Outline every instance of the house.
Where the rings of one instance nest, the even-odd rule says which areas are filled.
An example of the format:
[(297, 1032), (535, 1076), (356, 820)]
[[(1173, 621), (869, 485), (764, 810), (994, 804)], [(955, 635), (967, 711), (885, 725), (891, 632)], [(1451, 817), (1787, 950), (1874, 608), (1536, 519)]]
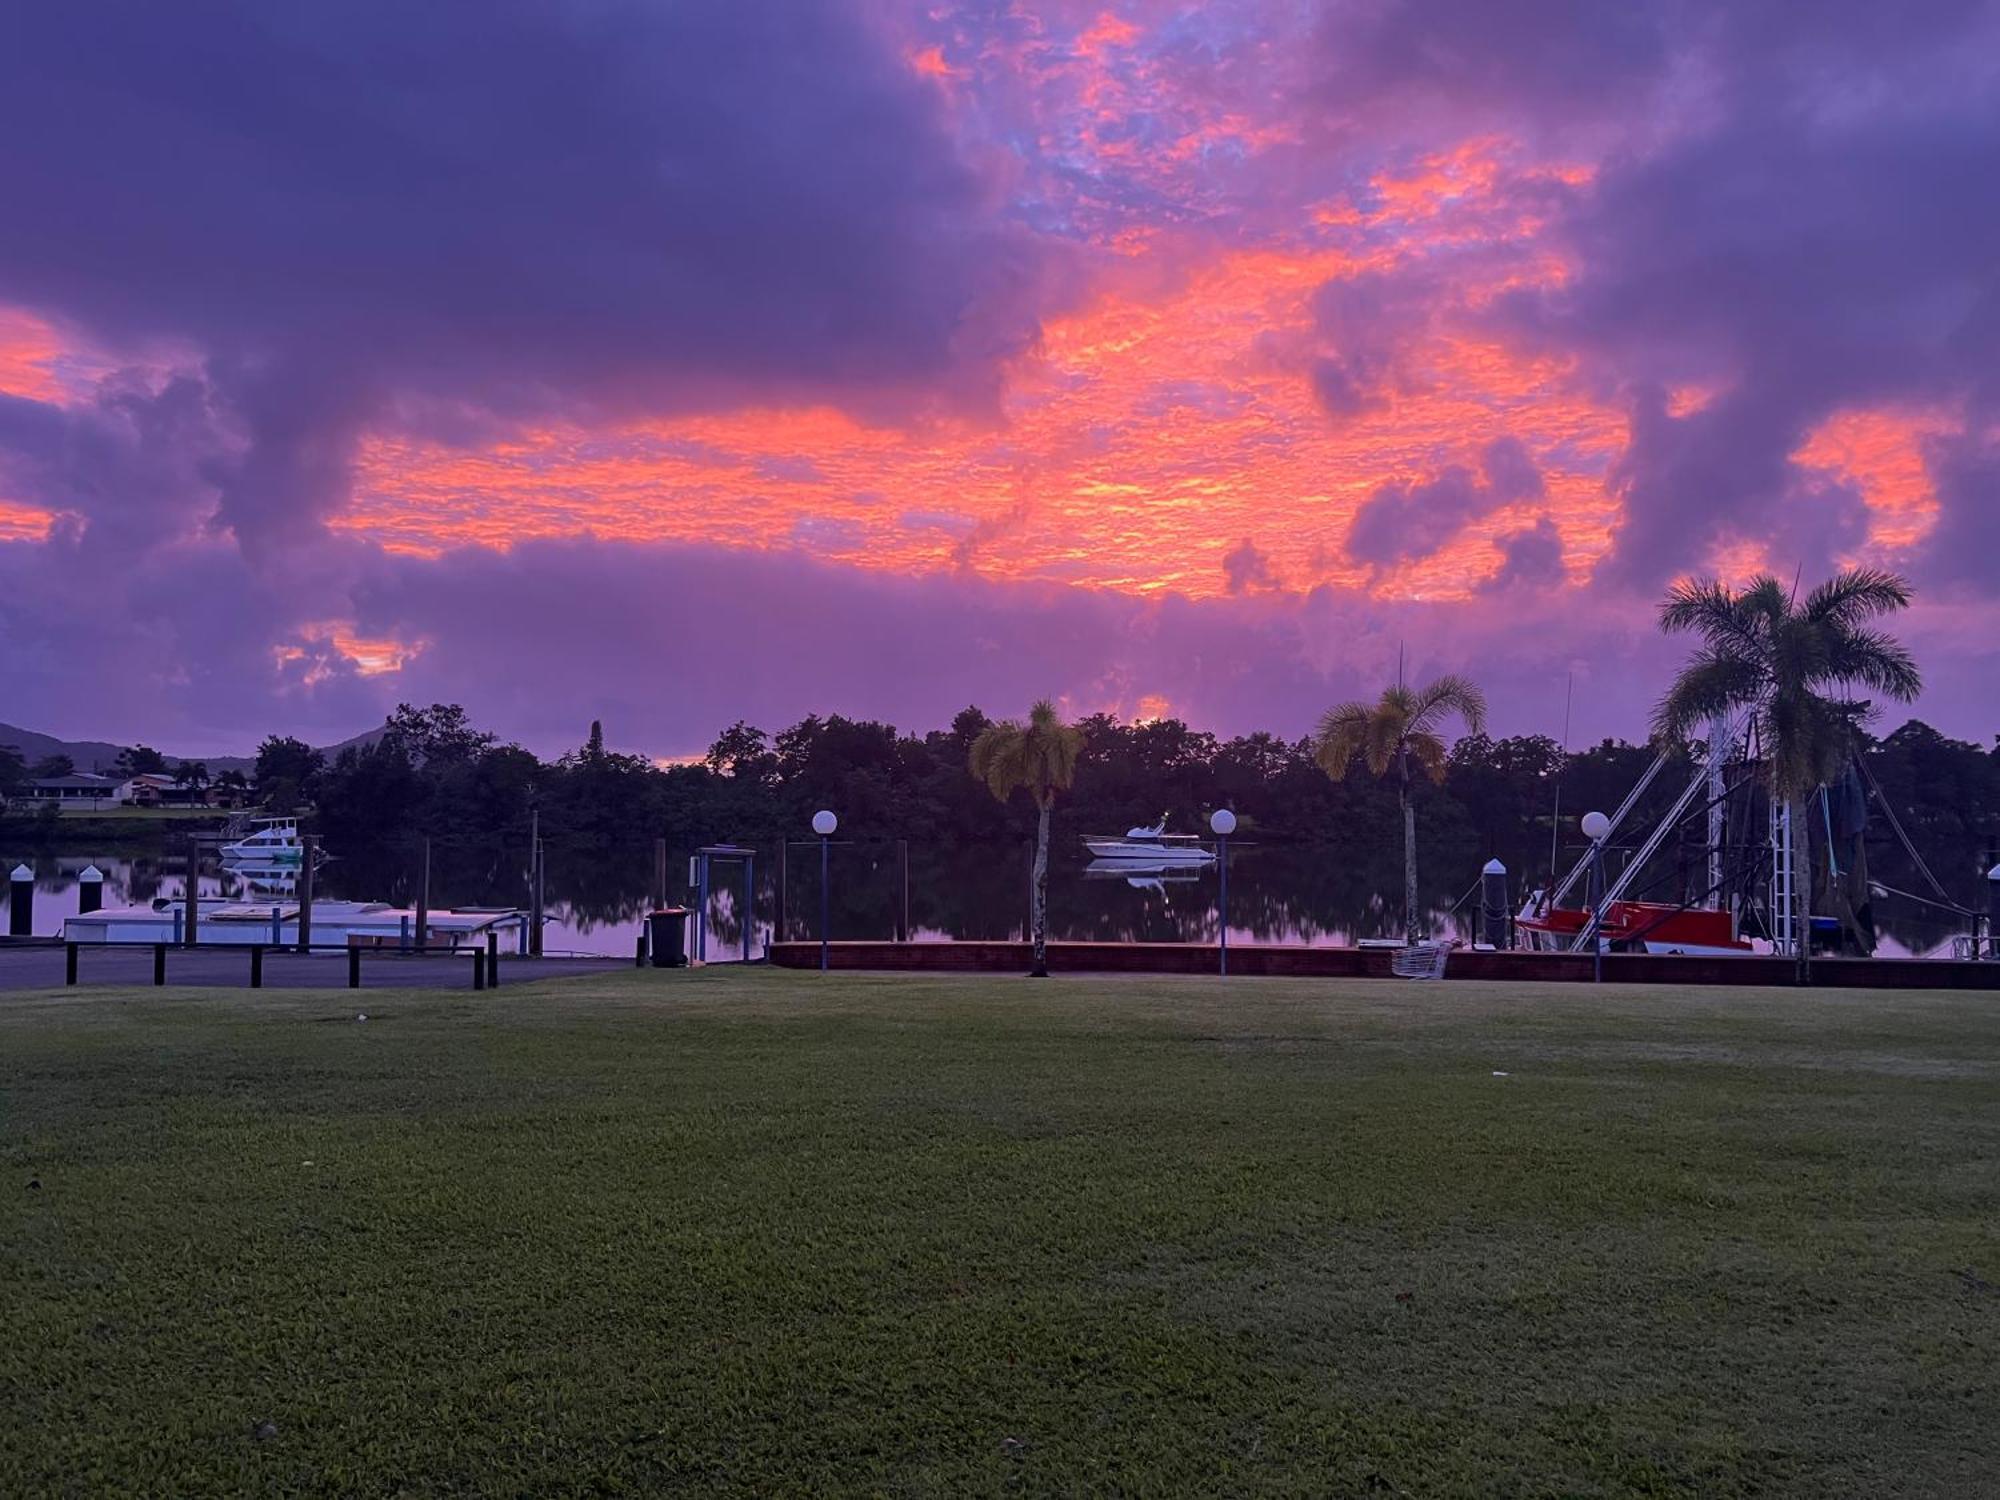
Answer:
[(162, 773), (141, 773), (125, 780), (119, 788), (115, 800), (132, 806), (153, 807), (176, 798), (184, 799), (184, 789), (178, 786), (172, 776)]
[(64, 806), (91, 807), (109, 807), (123, 800), (120, 795), (124, 785), (120, 779), (84, 773), (73, 773), (65, 776), (38, 778), (28, 784), (26, 795), (33, 802), (54, 802)]

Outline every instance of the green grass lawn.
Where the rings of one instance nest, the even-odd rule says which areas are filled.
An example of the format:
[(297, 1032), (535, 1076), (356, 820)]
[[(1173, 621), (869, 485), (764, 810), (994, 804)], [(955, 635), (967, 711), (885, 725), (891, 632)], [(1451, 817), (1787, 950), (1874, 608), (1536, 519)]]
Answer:
[(1992, 1495), (2000, 1481), (2000, 1013), (1993, 996), (1265, 981), (930, 979), (707, 969), (454, 994), (186, 992), (0, 998), (0, 1493), (619, 1494)]

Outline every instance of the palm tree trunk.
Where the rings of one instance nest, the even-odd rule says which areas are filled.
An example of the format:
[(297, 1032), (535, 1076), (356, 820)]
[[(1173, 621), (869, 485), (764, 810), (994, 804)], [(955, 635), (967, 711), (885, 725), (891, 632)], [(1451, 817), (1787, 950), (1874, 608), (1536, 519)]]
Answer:
[(1046, 958), (1046, 893), (1051, 809), (1046, 802), (1039, 807), (1036, 846), (1032, 870), (1030, 923), (1031, 927), (1032, 959), (1031, 977), (1048, 977)]
[(1399, 798), (1403, 822), (1405, 877), (1406, 943), (1415, 943), (1421, 939), (1419, 912), (1415, 811), (1411, 793), (1406, 752), (1402, 759)]
[(1810, 798), (1795, 796), (1789, 801), (1789, 814), (1792, 825), (1792, 890), (1794, 914), (1796, 982), (1801, 985), (1811, 984), (1811, 935), (1812, 881)]

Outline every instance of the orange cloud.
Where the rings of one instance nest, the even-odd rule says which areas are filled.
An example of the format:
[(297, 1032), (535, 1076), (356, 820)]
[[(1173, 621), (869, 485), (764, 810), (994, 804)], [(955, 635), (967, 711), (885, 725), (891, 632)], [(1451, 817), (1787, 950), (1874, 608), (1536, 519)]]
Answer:
[[(1052, 579), (1143, 594), (1219, 595), (1225, 589), (1224, 552), (1249, 536), (1292, 585), (1372, 586), (1396, 597), (1461, 598), (1498, 565), (1492, 538), (1543, 512), (1562, 525), (1572, 563), (1584, 568), (1605, 548), (1615, 513), (1599, 477), (1624, 442), (1623, 414), (1569, 392), (1562, 362), (1458, 337), (1426, 337), (1411, 354), (1412, 382), (1381, 410), (1336, 428), (1317, 405), (1302, 367), (1270, 353), (1272, 330), (1310, 331), (1310, 296), (1326, 279), (1385, 264), (1386, 251), (1233, 251), (1196, 268), (1166, 290), (1140, 279), (1047, 326), (1040, 348), (1011, 372), (1002, 426), (945, 425), (919, 434), (870, 427), (833, 409), (740, 411), (607, 432), (549, 428), (478, 452), (383, 437), (363, 446), (356, 506), (338, 523), (407, 549), (578, 534), (746, 545), (799, 545), (837, 562), (907, 571), (969, 566), (990, 577)], [(1340, 548), (1354, 510), (1380, 484), (1424, 477), (1510, 432), (1541, 458), (1548, 494), (1527, 506), (1486, 517), (1441, 551), (1383, 579), (1345, 561)]]
[(1926, 441), (1959, 425), (1952, 412), (1891, 409), (1845, 410), (1822, 422), (1790, 456), (1796, 465), (1824, 471), (1859, 488), (1872, 513), (1868, 548), (1892, 550), (1909, 547), (1922, 538), (1936, 520), (1937, 504), (1924, 461), (1923, 449)]

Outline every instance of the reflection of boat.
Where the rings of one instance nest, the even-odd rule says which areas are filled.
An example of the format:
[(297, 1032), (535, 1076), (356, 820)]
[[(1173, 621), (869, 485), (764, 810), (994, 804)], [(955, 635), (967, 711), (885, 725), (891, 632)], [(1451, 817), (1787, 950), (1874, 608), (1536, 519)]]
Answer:
[(285, 865), (233, 860), (222, 865), (223, 874), (237, 880), (250, 892), (290, 896), (297, 893), (302, 863)]
[(1130, 828), (1122, 838), (1106, 835), (1085, 835), (1083, 842), (1093, 857), (1099, 860), (1124, 861), (1158, 866), (1207, 864), (1216, 860), (1215, 852), (1202, 846), (1196, 835), (1165, 833), (1166, 820), (1164, 816), (1153, 826)]
[(227, 863), (268, 867), (298, 867), (303, 863), (305, 845), (298, 831), (296, 818), (265, 818), (251, 821), (251, 831), (246, 836), (221, 846), (221, 853)]
[(1099, 858), (1092, 861), (1084, 868), (1083, 875), (1086, 880), (1123, 880), (1133, 889), (1164, 893), (1168, 884), (1195, 884), (1202, 878), (1201, 866), (1187, 861), (1147, 861), (1136, 858)]

